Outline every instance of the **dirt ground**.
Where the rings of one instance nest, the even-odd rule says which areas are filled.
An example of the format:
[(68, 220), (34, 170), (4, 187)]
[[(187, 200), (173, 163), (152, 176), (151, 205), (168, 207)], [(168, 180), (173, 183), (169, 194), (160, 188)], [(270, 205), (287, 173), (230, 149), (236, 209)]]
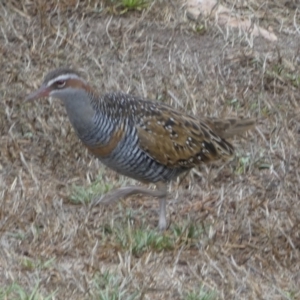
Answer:
[[(186, 6), (176, 1), (155, 1), (143, 9), (126, 11), (115, 1), (55, 1), (7, 0), (0, 3), (0, 226), (0, 299), (278, 299), (300, 299), (300, 207), (299, 203), (300, 165), (300, 11), (296, 1), (221, 1), (226, 7), (274, 33), (278, 39), (275, 43), (241, 30), (217, 25), (210, 17), (193, 20), (186, 17)], [(236, 148), (236, 159), (224, 165), (204, 166), (193, 171), (181, 181), (171, 183), (167, 209), (170, 226), (164, 234), (157, 231), (158, 201), (150, 197), (131, 197), (111, 206), (91, 206), (88, 201), (94, 193), (134, 182), (104, 167), (85, 150), (74, 134), (61, 103), (54, 99), (44, 99), (31, 103), (24, 103), (24, 96), (39, 86), (48, 70), (68, 64), (81, 71), (99, 93), (120, 90), (172, 105), (191, 114), (221, 117), (232, 116), (254, 117), (258, 119), (256, 129), (232, 141)]]

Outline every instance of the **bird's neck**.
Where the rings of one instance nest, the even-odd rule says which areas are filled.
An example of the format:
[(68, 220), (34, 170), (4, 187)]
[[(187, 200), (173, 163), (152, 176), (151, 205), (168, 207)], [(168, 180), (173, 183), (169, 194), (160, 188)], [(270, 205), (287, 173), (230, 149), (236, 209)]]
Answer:
[(96, 111), (93, 106), (91, 102), (91, 97), (85, 90), (81, 89), (74, 89), (74, 91), (71, 91), (62, 99), (64, 103), (69, 119), (77, 134), (80, 139), (84, 139), (85, 136), (93, 129), (94, 125), (94, 118), (96, 114)]

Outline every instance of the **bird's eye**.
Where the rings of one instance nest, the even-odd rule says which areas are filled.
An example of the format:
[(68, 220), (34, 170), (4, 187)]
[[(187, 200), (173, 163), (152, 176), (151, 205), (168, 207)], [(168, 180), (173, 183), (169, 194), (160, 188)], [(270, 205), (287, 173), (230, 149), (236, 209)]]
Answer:
[(65, 86), (66, 82), (67, 81), (61, 80), (57, 81), (56, 80), (56, 84), (57, 88), (63, 88)]

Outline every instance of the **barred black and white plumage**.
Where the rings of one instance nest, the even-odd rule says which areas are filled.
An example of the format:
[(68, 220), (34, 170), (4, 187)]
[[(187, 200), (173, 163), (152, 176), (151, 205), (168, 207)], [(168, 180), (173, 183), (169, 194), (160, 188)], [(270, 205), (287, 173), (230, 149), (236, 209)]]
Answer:
[(48, 73), (40, 89), (28, 96), (28, 100), (35, 99), (45, 96), (53, 96), (63, 101), (70, 121), (80, 139), (89, 150), (107, 166), (119, 173), (144, 182), (157, 183), (158, 191), (137, 187), (125, 187), (104, 196), (103, 202), (108, 202), (133, 193), (142, 193), (160, 197), (160, 210), (159, 225), (160, 229), (166, 229), (166, 204), (165, 200), (167, 192), (166, 186), (169, 181), (175, 178), (181, 173), (189, 170), (197, 165), (231, 157), (234, 152), (233, 146), (224, 139), (253, 127), (255, 119), (237, 119), (233, 118), (222, 120), (211, 118), (199, 118), (182, 113), (167, 105), (142, 99), (134, 96), (122, 93), (110, 93), (99, 97), (78, 72), (67, 68), (61, 68)]

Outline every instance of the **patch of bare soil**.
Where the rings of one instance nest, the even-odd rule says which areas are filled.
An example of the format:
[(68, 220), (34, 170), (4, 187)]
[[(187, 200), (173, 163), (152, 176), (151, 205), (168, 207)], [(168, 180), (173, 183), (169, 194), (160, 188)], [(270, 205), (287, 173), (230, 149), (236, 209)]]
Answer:
[[(246, 31), (216, 24), (212, 18), (201, 16), (196, 20), (189, 20), (185, 13), (186, 7), (175, 1), (155, 1), (141, 11), (122, 12), (116, 1), (10, 1), (0, 3), (0, 199), (0, 294), (6, 299), (16, 299), (16, 284), (29, 294), (36, 289), (37, 299), (93, 299), (114, 299), (111, 295), (116, 292), (122, 299), (185, 299), (202, 286), (205, 292), (213, 291), (215, 299), (299, 299), (300, 259), (299, 149), (300, 145), (300, 30), (299, 13), (290, 1), (223, 1), (224, 5), (250, 18), (256, 24), (272, 30), (279, 40), (271, 42), (261, 37), (253, 37)], [(258, 118), (257, 129), (233, 140), (237, 155), (236, 159), (228, 164), (199, 168), (183, 179), (181, 184), (171, 183), (167, 215), (172, 224), (165, 234), (156, 233), (158, 203), (156, 199), (133, 197), (111, 206), (97, 206), (92, 208), (87, 204), (74, 205), (71, 199), (74, 185), (87, 189), (97, 181), (104, 185), (121, 186), (127, 179), (107, 169), (87, 153), (75, 136), (62, 105), (56, 100), (43, 99), (32, 103), (24, 103), (24, 96), (39, 86), (45, 74), (54, 67), (70, 65), (80, 70), (99, 93), (120, 90), (154, 100), (165, 102), (191, 114), (223, 117), (230, 116), (249, 116)], [(144, 235), (154, 240), (145, 246), (138, 246)]]

